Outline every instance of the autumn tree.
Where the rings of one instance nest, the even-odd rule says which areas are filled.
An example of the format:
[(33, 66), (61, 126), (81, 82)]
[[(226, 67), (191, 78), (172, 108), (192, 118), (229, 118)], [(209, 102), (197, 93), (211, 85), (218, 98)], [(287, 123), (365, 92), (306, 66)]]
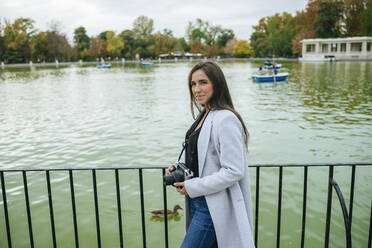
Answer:
[(47, 36), (48, 38), (48, 33), (46, 32), (40, 32), (32, 38), (32, 56), (34, 60), (39, 61), (47, 61), (49, 60), (51, 55), (49, 50), (49, 46)]
[(124, 44), (124, 43), (120, 36), (116, 36), (114, 31), (108, 31), (106, 35), (107, 39), (107, 47), (106, 49), (109, 55), (115, 57), (115, 56), (119, 56), (121, 53), (122, 48), (123, 50)]
[(8, 20), (5, 21), (4, 33), (4, 37), (5, 49), (6, 49), (4, 57), (8, 62), (26, 62), (30, 59), (31, 55), (31, 40), (34, 33), (36, 32), (34, 28), (34, 21), (30, 19), (26, 18), (18, 18), (12, 23)]
[(238, 57), (247, 57), (254, 56), (254, 52), (251, 48), (248, 42), (249, 41), (243, 40), (238, 40), (234, 47), (233, 54)]
[(228, 41), (227, 41), (223, 49), (223, 52), (228, 55), (233, 55), (234, 47), (236, 45), (237, 41), (236, 39), (232, 39)]
[(91, 37), (90, 40), (90, 47), (88, 51), (90, 57), (94, 59), (105, 58), (108, 56), (107, 49), (107, 44), (106, 40), (103, 40), (99, 35), (96, 37)]

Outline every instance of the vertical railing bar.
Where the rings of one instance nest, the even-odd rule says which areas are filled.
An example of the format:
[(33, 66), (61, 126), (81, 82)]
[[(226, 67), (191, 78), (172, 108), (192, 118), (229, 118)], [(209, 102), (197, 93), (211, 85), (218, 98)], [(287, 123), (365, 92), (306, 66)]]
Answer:
[(140, 190), (140, 194), (141, 212), (142, 230), (143, 243), (143, 247), (146, 248), (146, 236), (145, 223), (144, 206), (144, 201), (143, 184), (143, 178), (142, 169), (139, 169), (139, 174)]
[(50, 180), (50, 174), (49, 170), (46, 170), (47, 189), (48, 190), (49, 208), (50, 212), (51, 228), (52, 232), (53, 246), (55, 248), (57, 247), (56, 240), (55, 228), (54, 215), (53, 207), (52, 194)]
[(26, 204), (26, 208), (28, 223), (29, 235), (30, 243), (30, 247), (33, 248), (34, 246), (33, 234), (32, 225), (31, 213), (30, 208), (29, 197), (28, 188), (26, 171), (23, 170), (22, 172), (24, 188), (25, 198)]
[(2, 192), (4, 208), (4, 215), (6, 224), (7, 238), (8, 244), (8, 248), (10, 248), (12, 247), (11, 238), (10, 228), (9, 219), (7, 204), (6, 189), (5, 185), (4, 172), (2, 171), (0, 171), (0, 175), (2, 187)]
[(279, 248), (280, 246), (280, 237), (281, 219), (282, 195), (282, 180), (283, 168), (281, 165), (279, 168), (279, 181), (278, 204), (278, 208), (277, 225), (277, 236), (276, 247)]
[(349, 209), (349, 218), (350, 228), (351, 230), (352, 222), (353, 205), (354, 195), (355, 178), (356, 166), (354, 165), (352, 165), (352, 169), (351, 182), (350, 194)]
[(303, 196), (303, 203), (302, 220), (302, 226), (301, 243), (301, 248), (305, 247), (304, 246), (305, 237), (306, 221), (306, 216), (307, 198), (307, 184), (308, 172), (308, 168), (306, 165), (304, 168), (304, 179)]
[(96, 221), (97, 238), (97, 242), (98, 248), (102, 247), (101, 246), (100, 228), (99, 212), (98, 199), (97, 187), (96, 176), (96, 171), (94, 168), (92, 171), (93, 184), (94, 196), (95, 209)]
[[(168, 238), (168, 221), (167, 214), (164, 214), (164, 219), (165, 237), (165, 247), (167, 248), (169, 247)], [(163, 182), (163, 199), (164, 213), (167, 213), (167, 193), (166, 186)], [(165, 175), (165, 170), (163, 167), (162, 171), (162, 175)]]
[(327, 208), (326, 220), (325, 237), (325, 248), (328, 248), (329, 244), (329, 240), (330, 224), (331, 215), (332, 197), (332, 186), (330, 182), (331, 179), (333, 179), (333, 175), (334, 169), (332, 165), (330, 166), (329, 167), (328, 187), (328, 191)]
[(73, 172), (70, 168), (69, 173), (70, 188), (71, 196), (72, 209), (73, 217), (74, 231), (75, 243), (75, 247), (78, 248), (79, 248), (78, 230), (77, 221), (76, 209), (75, 198), (74, 186), (73, 177)]
[(259, 208), (259, 191), (260, 183), (259, 185), (260, 179), (260, 167), (256, 167), (256, 190), (255, 215), (255, 247), (257, 248), (258, 246), (258, 226)]
[(370, 220), (369, 233), (368, 244), (368, 248), (371, 248), (372, 238), (372, 200), (371, 203), (371, 207)]
[(121, 206), (120, 188), (120, 184), (119, 177), (118, 169), (115, 169), (115, 175), (116, 189), (117, 201), (118, 217), (119, 233), (120, 243), (120, 247), (123, 248), (123, 240), (122, 223)]

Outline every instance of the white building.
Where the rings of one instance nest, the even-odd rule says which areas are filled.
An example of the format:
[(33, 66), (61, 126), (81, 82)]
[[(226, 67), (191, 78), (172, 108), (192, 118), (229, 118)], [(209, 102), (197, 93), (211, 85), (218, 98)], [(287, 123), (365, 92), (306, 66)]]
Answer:
[(302, 45), (302, 57), (299, 61), (312, 61), (347, 60), (372, 60), (372, 37), (352, 37), (348, 38), (342, 38), (320, 39), (305, 39), (301, 41)]

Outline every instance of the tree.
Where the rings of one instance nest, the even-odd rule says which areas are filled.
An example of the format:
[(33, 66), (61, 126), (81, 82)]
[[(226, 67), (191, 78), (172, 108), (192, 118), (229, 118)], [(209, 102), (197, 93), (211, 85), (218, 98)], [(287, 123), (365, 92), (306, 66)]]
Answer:
[(99, 35), (96, 37), (94, 37), (90, 38), (90, 47), (88, 51), (90, 57), (98, 59), (102, 57), (106, 57), (107, 56), (107, 52), (106, 50), (107, 46), (107, 42), (105, 40), (101, 39)]
[(270, 50), (272, 49), (271, 44), (267, 38), (264, 32), (257, 32), (252, 33), (251, 38), (250, 36), (251, 46), (256, 56), (261, 57), (265, 57), (270, 55)]
[(136, 36), (136, 38), (139, 38), (147, 36), (147, 37), (151, 36), (154, 28), (153, 25), (153, 21), (152, 19), (145, 16), (141, 15), (134, 20), (133, 25), (133, 31)]
[(363, 25), (361, 25), (362, 21), (363, 21), (364, 7), (364, 0), (344, 0), (345, 2), (345, 21), (346, 35), (349, 36), (354, 36), (361, 35), (363, 31)]
[(5, 45), (6, 52), (5, 50), (5, 60), (12, 62), (26, 62), (30, 59), (31, 55), (31, 37), (35, 32), (34, 25), (34, 21), (30, 19), (26, 18), (19, 18), (14, 21), (13, 25), (9, 20), (5, 21), (4, 35)]
[(70, 60), (72, 55), (72, 51), (73, 51), (70, 45), (67, 40), (66, 36), (58, 31), (53, 30), (51, 31), (47, 31), (47, 36), (49, 55), (50, 53), (49, 61), (57, 60), (62, 61)]
[(277, 20), (275, 15), (274, 17), (269, 19), (267, 25), (268, 35), (267, 37), (270, 43), (271, 43), (272, 51), (273, 56), (276, 55), (278, 56), (280, 53), (280, 49), (281, 43), (278, 30), (277, 27)]
[(372, 0), (368, 0), (367, 5), (366, 3), (366, 8), (364, 12), (363, 25), (363, 31), (364, 35), (368, 36), (372, 36)]
[(179, 49), (180, 50), (184, 52), (188, 52), (190, 51), (190, 47), (188, 43), (186, 42), (185, 38), (181, 37), (183, 38), (178, 38), (177, 41), (177, 46)]
[(239, 40), (234, 47), (233, 54), (236, 56), (241, 57), (245, 57), (254, 56), (254, 52), (251, 48), (248, 42), (249, 41), (243, 40)]
[(108, 34), (106, 33), (110, 31), (104, 31), (102, 32), (98, 35), (99, 39), (100, 37), (101, 39), (106, 41), (107, 39), (106, 35)]
[(109, 55), (114, 56), (118, 56), (121, 54), (121, 50), (122, 50), (124, 46), (124, 42), (122, 40), (120, 36), (115, 36), (115, 32), (111, 31), (108, 31), (106, 35), (107, 39), (107, 51)]
[(49, 59), (50, 61), (59, 60), (70, 60), (73, 51), (70, 45), (67, 40), (66, 36), (62, 31), (62, 26), (61, 22), (53, 20), (49, 23), (49, 30), (46, 32), (47, 34), (48, 47), (50, 56)]
[(90, 41), (89, 37), (86, 33), (86, 29), (84, 27), (80, 26), (74, 30), (74, 42), (79, 52), (86, 50), (88, 50), (90, 47)]
[(222, 29), (217, 38), (217, 46), (221, 48), (225, 46), (228, 41), (234, 39), (235, 37), (235, 35), (232, 29)]
[(32, 38), (32, 58), (38, 61), (48, 61), (49, 57), (50, 59), (50, 54), (47, 37), (48, 36), (47, 32), (40, 32)]
[(315, 23), (316, 27), (315, 30), (317, 37), (322, 38), (336, 38), (341, 36), (341, 21), (343, 17), (343, 2), (337, 1), (335, 2), (321, 2), (319, 6), (318, 13), (318, 18)]
[(235, 44), (236, 46), (237, 41), (236, 39), (232, 39), (228, 41), (227, 41), (223, 49), (223, 51), (224, 53), (229, 55), (233, 55), (234, 49)]
[(3, 34), (3, 27), (1, 23), (1, 18), (0, 20), (0, 61), (3, 61), (5, 58), (5, 50), (6, 52), (5, 43), (5, 38)]
[(193, 40), (195, 41), (190, 41), (190, 52), (193, 53), (203, 53), (202, 48), (202, 44), (200, 40)]
[(126, 58), (134, 58), (135, 54), (134, 55), (135, 45), (135, 36), (133, 31), (131, 30), (123, 30), (119, 35), (123, 41), (124, 42), (124, 46), (122, 50), (122, 56)]

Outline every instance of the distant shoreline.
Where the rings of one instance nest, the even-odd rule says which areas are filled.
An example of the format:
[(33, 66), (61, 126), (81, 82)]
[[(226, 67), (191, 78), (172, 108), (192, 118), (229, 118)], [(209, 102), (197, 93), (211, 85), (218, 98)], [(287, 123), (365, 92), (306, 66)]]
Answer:
[[(35, 67), (39, 67), (62, 66), (69, 66), (74, 65), (78, 66), (83, 65), (98, 65), (102, 63), (95, 61), (84, 61), (80, 62), (76, 61), (74, 62), (61, 62), (55, 63), (51, 62), (41, 63), (35, 63), (29, 64), (31, 63), (8, 64), (4, 64), (4, 66), (0, 66), (0, 68), (6, 69), (7, 68), (14, 68)], [(271, 60), (271, 58), (223, 58), (219, 59), (213, 58), (208, 58), (208, 60), (223, 61), (264, 61)], [(157, 59), (149, 60), (145, 61), (150, 61), (155, 63), (172, 62), (184, 62), (201, 61), (205, 59), (195, 59), (195, 58), (191, 60), (189, 59), (161, 59), (161, 62)], [(139, 63), (139, 60), (125, 60), (124, 62), (119, 60), (115, 60), (111, 61), (106, 61), (106, 63), (115, 64), (135, 63)], [(298, 61), (298, 58), (275, 58), (276, 61)]]

